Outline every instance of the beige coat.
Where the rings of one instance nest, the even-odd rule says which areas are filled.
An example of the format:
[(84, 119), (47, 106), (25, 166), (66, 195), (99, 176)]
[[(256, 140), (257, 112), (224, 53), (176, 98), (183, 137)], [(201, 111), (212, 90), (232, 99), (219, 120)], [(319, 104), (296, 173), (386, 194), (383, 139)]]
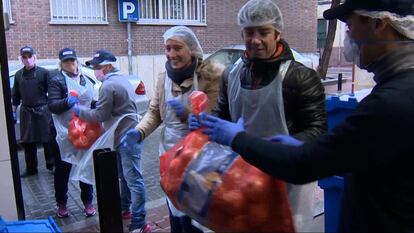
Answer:
[[(165, 115), (165, 89), (164, 85), (166, 76), (166, 72), (163, 72), (158, 75), (156, 86), (156, 91), (150, 102), (149, 109), (141, 121), (136, 128), (141, 134), (143, 139), (149, 135), (163, 122)], [(210, 112), (216, 106), (219, 91), (220, 81), (224, 68), (222, 65), (201, 62), (198, 66), (196, 71), (199, 84), (199, 90), (204, 92), (208, 95), (209, 101), (207, 112)], [(173, 82), (173, 95), (177, 96), (183, 92), (183, 90), (188, 90), (193, 84), (193, 78), (188, 78), (180, 85), (178, 85)], [(187, 116), (182, 119), (183, 122), (187, 121)]]

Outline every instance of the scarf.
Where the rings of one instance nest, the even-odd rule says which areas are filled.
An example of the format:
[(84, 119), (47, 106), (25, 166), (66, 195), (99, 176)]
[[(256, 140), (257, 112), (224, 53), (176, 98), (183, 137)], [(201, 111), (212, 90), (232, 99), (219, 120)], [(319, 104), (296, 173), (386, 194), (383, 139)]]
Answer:
[(180, 85), (187, 79), (193, 77), (197, 64), (197, 59), (194, 59), (193, 57), (191, 65), (182, 69), (176, 69), (172, 68), (171, 64), (167, 61), (165, 66), (169, 79), (170, 77), (172, 81), (178, 85)]

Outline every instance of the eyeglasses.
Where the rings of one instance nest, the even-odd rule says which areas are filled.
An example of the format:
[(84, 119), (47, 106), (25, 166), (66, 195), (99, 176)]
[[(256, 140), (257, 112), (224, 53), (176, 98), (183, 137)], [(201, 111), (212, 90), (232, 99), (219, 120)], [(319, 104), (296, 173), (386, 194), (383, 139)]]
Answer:
[(27, 55), (24, 55), (20, 56), (23, 58), (21, 59), (27, 59), (32, 58), (32, 55), (30, 54), (26, 56)]

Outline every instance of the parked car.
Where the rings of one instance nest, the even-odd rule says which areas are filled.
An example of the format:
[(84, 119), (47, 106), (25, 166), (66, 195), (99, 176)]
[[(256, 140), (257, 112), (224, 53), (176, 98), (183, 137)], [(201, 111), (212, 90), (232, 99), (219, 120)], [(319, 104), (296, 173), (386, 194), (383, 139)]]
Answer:
[[(226, 67), (229, 65), (234, 64), (243, 54), (245, 50), (245, 45), (244, 45), (238, 44), (240, 45), (234, 45), (225, 47), (215, 52), (206, 59), (206, 61), (211, 61), (216, 62), (225, 66)], [(312, 69), (314, 69), (315, 68), (312, 60), (311, 59), (304, 56), (296, 50), (295, 49), (291, 49), (295, 60)]]
[[(136, 95), (135, 99), (140, 117), (141, 118), (148, 108), (149, 104), (149, 99), (146, 95), (145, 86), (143, 81), (139, 79), (139, 77), (135, 75), (127, 75), (126, 77), (130, 83), (134, 86)], [(94, 99), (98, 101), (99, 93), (99, 89), (102, 83), (95, 78), (94, 72), (91, 68), (82, 65), (81, 70), (82, 74), (92, 82), (94, 86)], [(59, 72), (58, 69), (57, 64), (47, 63), (43, 65), (38, 63), (38, 65), (49, 70), (51, 77), (55, 76)], [(11, 66), (9, 74), (10, 88), (12, 88), (14, 84), (15, 74), (22, 67), (15, 66)], [(15, 125), (16, 138), (20, 140), (20, 123), (19, 118), (20, 106), (16, 112), (17, 117), (17, 121)]]

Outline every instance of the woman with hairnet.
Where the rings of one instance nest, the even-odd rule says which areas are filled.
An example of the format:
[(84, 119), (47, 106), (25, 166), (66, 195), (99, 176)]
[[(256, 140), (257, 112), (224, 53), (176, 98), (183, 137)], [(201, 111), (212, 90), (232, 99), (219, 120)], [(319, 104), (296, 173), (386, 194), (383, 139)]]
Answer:
[[(223, 69), (212, 64), (203, 62), (203, 52), (199, 42), (195, 34), (188, 28), (184, 26), (176, 26), (171, 28), (164, 33), (165, 54), (167, 59), (165, 66), (166, 71), (159, 74), (156, 86), (156, 92), (151, 100), (149, 108), (146, 114), (136, 128), (129, 131), (124, 139), (133, 142), (140, 142), (150, 135), (161, 123), (164, 123), (161, 135), (161, 140), (159, 148), (160, 155), (169, 150), (189, 132), (187, 120), (189, 113), (189, 107), (188, 96), (195, 90), (203, 91), (208, 95), (209, 101), (208, 112), (216, 105), (219, 88), (219, 80), (222, 74)], [(170, 201), (167, 201), (170, 213), (171, 232), (199, 232), (200, 230), (191, 224), (191, 219), (183, 213), (177, 210)]]
[[(325, 99), (324, 88), (316, 72), (300, 63), (295, 61), (291, 50), (287, 42), (281, 38), (283, 27), (283, 21), (282, 14), (277, 5), (272, 0), (250, 0), (240, 10), (238, 14), (238, 23), (242, 29), (242, 37), (245, 43), (246, 49), (243, 57), (224, 72), (217, 109), (213, 111), (214, 115), (222, 119), (236, 122), (239, 118), (243, 118), (246, 131), (256, 136), (270, 140), (274, 135), (290, 135), (295, 138), (304, 141), (312, 140), (327, 131), (327, 116), (325, 108)], [(305, 223), (312, 220), (314, 215), (313, 211), (314, 195), (316, 188), (316, 182), (304, 186), (288, 185), (289, 199), (292, 208), (297, 230), (303, 232)], [(199, 127), (198, 121), (192, 116), (189, 121), (195, 128)]]

